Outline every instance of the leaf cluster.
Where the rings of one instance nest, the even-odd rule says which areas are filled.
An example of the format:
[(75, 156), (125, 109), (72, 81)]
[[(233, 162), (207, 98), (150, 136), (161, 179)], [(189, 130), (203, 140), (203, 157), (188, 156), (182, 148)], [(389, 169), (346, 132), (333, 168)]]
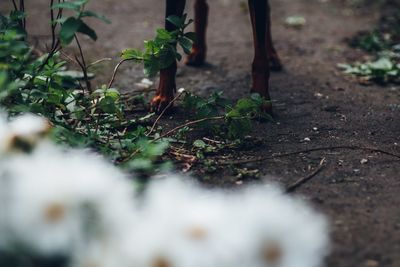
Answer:
[(393, 59), (389, 57), (381, 57), (374, 61), (368, 61), (364, 63), (346, 64), (339, 64), (339, 67), (343, 69), (346, 74), (350, 74), (362, 77), (366, 80), (376, 81), (382, 83), (389, 83), (387, 82), (400, 83), (400, 63), (398, 63)]
[[(158, 167), (156, 161), (159, 156), (163, 154), (167, 146), (166, 141), (153, 142), (144, 134), (147, 130), (143, 124), (151, 118), (153, 114), (131, 119), (126, 117), (126, 105), (123, 98), (116, 88), (109, 88), (104, 85), (92, 91), (88, 91), (81, 83), (85, 77), (80, 71), (67, 70), (67, 62), (61, 60), (59, 52), (45, 54), (40, 57), (34, 56), (31, 48), (26, 39), (26, 32), (20, 27), (19, 20), (23, 17), (22, 13), (13, 12), (10, 16), (0, 16), (0, 104), (12, 116), (21, 113), (30, 112), (47, 117), (54, 125), (52, 136), (56, 142), (78, 147), (91, 147), (95, 150), (104, 154), (114, 162), (130, 169), (137, 170), (155, 171)], [(78, 8), (78, 3), (83, 4), (87, 1), (61, 2), (58, 7), (67, 8)], [(78, 9), (80, 13), (84, 14), (85, 10)], [(135, 154), (135, 150), (141, 152)]]
[(223, 123), (202, 122), (199, 126), (215, 134), (220, 134), (223, 138), (234, 139), (239, 139), (250, 133), (252, 128), (252, 119), (272, 120), (271, 116), (263, 111), (263, 107), (267, 104), (266, 100), (258, 94), (253, 94), (248, 97), (240, 99), (235, 103), (232, 102), (222, 97), (222, 92), (215, 92), (208, 98), (204, 98), (191, 94), (186, 95), (183, 101), (183, 107), (197, 119), (213, 117), (223, 114)]
[(59, 35), (62, 45), (67, 45), (71, 43), (76, 33), (81, 33), (88, 36), (95, 41), (97, 40), (97, 34), (83, 19), (87, 17), (91, 17), (96, 18), (103, 21), (107, 23), (112, 23), (106, 17), (95, 12), (86, 10), (85, 9), (86, 4), (91, 0), (78, 0), (72, 1), (72, 0), (54, 4), (51, 8), (54, 9), (66, 9), (72, 11), (74, 15), (66, 18), (61, 18), (52, 22), (53, 23), (61, 23)]
[(187, 17), (186, 13), (183, 17), (173, 16), (168, 16), (167, 21), (176, 27), (176, 30), (172, 31), (168, 31), (161, 28), (157, 29), (155, 39), (144, 41), (144, 50), (142, 51), (138, 49), (127, 49), (122, 51), (121, 58), (124, 60), (132, 60), (144, 64), (144, 74), (149, 77), (154, 77), (159, 71), (172, 65), (177, 60), (181, 60), (182, 56), (177, 49), (177, 43), (183, 49), (184, 53), (189, 54), (196, 35), (192, 32), (185, 33), (185, 29), (192, 23), (192, 19), (187, 21)]

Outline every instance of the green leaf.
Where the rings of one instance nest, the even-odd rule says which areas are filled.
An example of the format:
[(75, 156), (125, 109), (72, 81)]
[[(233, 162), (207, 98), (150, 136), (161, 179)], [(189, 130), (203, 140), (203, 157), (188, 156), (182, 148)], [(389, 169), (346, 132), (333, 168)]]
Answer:
[(79, 32), (88, 36), (93, 40), (96, 41), (97, 39), (97, 35), (95, 31), (85, 23), (82, 21), (81, 20), (81, 24), (79, 28), (78, 27), (78, 32)]
[(166, 30), (161, 28), (157, 29), (157, 36), (156, 38), (163, 40), (171, 40), (172, 38), (172, 34)]
[(203, 149), (207, 147), (207, 144), (202, 140), (198, 140), (194, 141), (193, 145), (194, 147)]
[(82, 21), (73, 17), (69, 17), (61, 26), (60, 35), (60, 39), (63, 44), (66, 45), (70, 44), (73, 39), (75, 34), (77, 33), (80, 28), (82, 24)]
[(103, 21), (106, 23), (110, 24), (111, 22), (108, 18), (103, 15), (90, 11), (83, 11), (80, 15), (80, 17), (94, 17)]
[(180, 45), (183, 49), (186, 54), (190, 54), (192, 49), (193, 42), (189, 39), (184, 37), (185, 38), (180, 38), (179, 43)]
[(195, 42), (197, 40), (197, 36), (195, 32), (188, 32), (184, 34), (185, 37), (189, 39), (193, 42)]
[(143, 52), (137, 49), (127, 49), (122, 51), (121, 58), (125, 60), (133, 60), (142, 61), (143, 59)]
[(114, 114), (116, 111), (116, 107), (115, 102), (113, 98), (109, 96), (106, 96), (99, 102), (99, 106), (102, 111), (107, 113)]
[(151, 56), (150, 58), (145, 60), (144, 63), (144, 74), (149, 77), (153, 77), (157, 74), (160, 69), (158, 60), (155, 57)]
[(53, 4), (52, 9), (67, 9), (77, 11), (81, 8), (81, 5), (78, 4), (74, 2), (61, 2), (59, 3)]
[(184, 25), (184, 21), (186, 21), (181, 18), (181, 17), (174, 15), (167, 17), (166, 20), (178, 28), (180, 28)]

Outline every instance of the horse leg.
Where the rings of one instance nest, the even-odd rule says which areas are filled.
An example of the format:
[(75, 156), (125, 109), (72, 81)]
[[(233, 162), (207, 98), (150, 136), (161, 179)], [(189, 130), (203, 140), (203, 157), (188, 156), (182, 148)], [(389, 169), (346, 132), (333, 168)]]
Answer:
[(206, 42), (206, 35), (207, 23), (208, 19), (209, 7), (206, 0), (196, 0), (195, 5), (195, 26), (196, 40), (193, 46), (191, 54), (187, 57), (186, 64), (193, 66), (199, 66), (204, 64), (206, 56), (206, 49), (207, 51)]
[[(151, 101), (150, 105), (153, 112), (160, 113), (169, 105), (173, 98), (176, 90), (176, 84), (175, 79), (177, 68), (176, 61), (172, 65), (164, 69), (160, 70), (160, 81), (155, 95)], [(185, 6), (186, 0), (166, 0), (166, 18), (171, 15), (182, 16)], [(165, 30), (172, 31), (176, 29), (174, 25), (167, 21), (165, 23)]]
[(270, 68), (271, 70), (278, 71), (282, 70), (282, 65), (279, 57), (274, 47), (272, 39), (271, 28), (271, 20), (270, 13), (271, 15), (269, 4), (267, 1), (268, 8), (267, 9), (267, 42), (266, 46), (269, 59), (270, 63)]
[[(264, 97), (266, 100), (270, 100), (269, 89), (269, 78), (270, 74), (269, 63), (269, 59), (267, 51), (267, 38), (269, 26), (268, 15), (269, 10), (269, 6), (266, 0), (248, 0), (249, 7), (253, 31), (254, 47), (254, 57), (252, 65), (252, 83), (251, 92), (257, 93)], [(270, 103), (264, 109), (268, 112), (272, 112), (272, 106)]]

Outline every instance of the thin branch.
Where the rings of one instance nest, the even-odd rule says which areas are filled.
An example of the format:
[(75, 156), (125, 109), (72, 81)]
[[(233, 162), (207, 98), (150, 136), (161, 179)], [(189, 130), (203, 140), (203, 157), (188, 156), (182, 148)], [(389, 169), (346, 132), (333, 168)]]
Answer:
[(400, 159), (400, 155), (396, 154), (376, 148), (372, 148), (359, 146), (333, 146), (329, 147), (321, 147), (302, 150), (285, 153), (273, 154), (270, 156), (261, 157), (249, 159), (234, 161), (220, 162), (217, 164), (222, 165), (238, 165), (251, 163), (263, 161), (271, 159), (286, 157), (299, 154), (319, 151), (332, 150), (338, 150), (342, 149), (349, 150), (360, 150), (374, 152), (383, 154)]
[(18, 8), (16, 3), (15, 0), (12, 0), (13, 6), (15, 11), (18, 11)]
[(174, 102), (182, 96), (186, 91), (184, 89), (183, 91), (179, 93), (173, 98), (171, 102), (168, 103), (168, 104), (163, 110), (157, 118), (152, 126), (150, 130), (146, 135), (147, 136), (149, 136), (154, 130), (157, 124), (162, 117), (168, 109), (172, 106)]
[[(79, 52), (81, 59), (80, 65), (83, 73), (87, 89), (88, 89), (89, 93), (93, 92), (92, 91), (91, 88), (91, 84), (88, 77), (87, 72), (87, 66), (85, 60), (85, 59), (81, 45), (78, 38), (76, 34), (75, 33), (74, 38), (77, 44), (79, 51)], [(77, 61), (79, 62), (79, 61), (76, 56)]]
[[(25, 12), (25, 7), (24, 0), (20, 0), (20, 6), (19, 11), (21, 12)], [(26, 17), (24, 16), (22, 20), (22, 26), (25, 31), (26, 29)]]
[(306, 176), (301, 178), (286, 188), (286, 193), (292, 193), (301, 186), (310, 180), (322, 171), (322, 169), (326, 166), (325, 163), (326, 161), (324, 157), (320, 162), (318, 167), (313, 172)]
[(88, 69), (93, 66), (102, 62), (106, 61), (110, 61), (113, 59), (109, 58), (104, 58), (97, 60), (91, 63), (87, 66), (87, 70)]
[(117, 72), (119, 68), (122, 64), (123, 63), (126, 61), (127, 61), (127, 59), (123, 59), (122, 61), (121, 59), (115, 67), (113, 72), (112, 77), (108, 84), (107, 89), (111, 88), (112, 85), (115, 79)]
[(216, 116), (214, 117), (210, 117), (188, 122), (178, 126), (163, 134), (156, 138), (152, 140), (154, 142), (166, 137), (179, 130), (188, 126), (196, 124), (207, 121), (214, 120), (220, 120), (225, 119), (225, 116)]

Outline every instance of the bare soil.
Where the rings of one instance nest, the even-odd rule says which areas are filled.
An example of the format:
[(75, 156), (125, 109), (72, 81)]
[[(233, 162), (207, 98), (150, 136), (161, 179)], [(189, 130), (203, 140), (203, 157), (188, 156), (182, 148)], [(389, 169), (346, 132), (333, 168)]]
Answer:
[[(396, 85), (381, 86), (377, 85), (363, 86), (352, 79), (344, 76), (335, 66), (339, 63), (362, 60), (364, 54), (347, 46), (345, 39), (354, 36), (357, 32), (375, 27), (381, 14), (378, 7), (352, 9), (340, 0), (271, 0), (275, 44), (285, 67), (284, 71), (272, 74), (270, 91), (273, 99), (277, 123), (256, 123), (250, 139), (254, 141), (252, 145), (237, 151), (211, 156), (217, 158), (225, 156), (230, 160), (246, 159), (314, 148), (352, 145), (377, 148), (400, 155), (400, 123), (399, 119), (400, 87)], [(400, 267), (400, 158), (364, 150), (328, 149), (272, 159), (239, 166), (251, 170), (258, 170), (261, 176), (287, 186), (312, 172), (318, 165), (322, 158), (326, 158), (326, 166), (312, 179), (296, 191), (329, 216), (332, 223), (332, 253), (327, 260), (327, 267)], [(210, 2), (211, 11), (208, 35), (208, 66), (196, 69), (180, 65), (178, 85), (204, 96), (221, 89), (230, 99), (237, 99), (248, 94), (250, 82), (250, 66), (253, 54), (251, 27), (248, 16), (241, 0), (215, 0)], [(121, 50), (128, 47), (142, 47), (142, 41), (153, 37), (154, 29), (163, 25), (164, 1), (156, 0), (137, 1), (131, 0), (103, 0), (91, 2), (91, 8), (105, 14), (113, 21), (112, 26), (92, 22), (99, 34), (99, 41), (95, 43), (85, 42), (85, 49), (90, 59), (112, 56), (116, 58)], [(213, 173), (202, 174), (203, 170), (195, 165), (194, 172), (200, 179), (209, 184), (238, 186), (255, 178), (237, 177), (238, 168), (222, 168)], [(48, 1), (36, 0), (27, 7), (31, 17), (30, 31), (33, 37), (48, 34), (48, 25), (37, 20), (42, 16)], [(127, 92), (137, 89), (134, 84), (143, 77), (140, 67), (127, 64), (118, 75), (116, 86)], [(300, 31), (284, 26), (284, 18), (293, 15), (303, 15), (308, 22)], [(178, 108), (175, 114), (163, 121), (165, 127), (185, 121), (185, 114)], [(98, 70), (100, 79), (106, 82), (115, 61)], [(0, 10), (8, 9), (7, 1), (1, 1)], [(193, 1), (188, 1), (190, 7)]]

